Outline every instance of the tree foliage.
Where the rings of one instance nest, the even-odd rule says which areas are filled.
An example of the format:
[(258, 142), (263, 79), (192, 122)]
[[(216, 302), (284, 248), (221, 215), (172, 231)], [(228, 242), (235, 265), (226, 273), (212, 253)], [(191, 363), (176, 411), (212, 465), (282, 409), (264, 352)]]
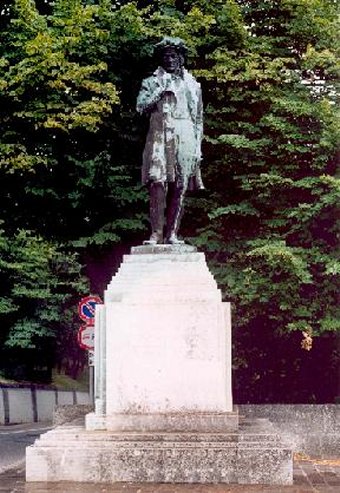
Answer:
[[(26, 230), (21, 230), (9, 238), (2, 229), (0, 235), (0, 309), (1, 331), (0, 335), (2, 360), (6, 361), (7, 374), (23, 377), (28, 369), (32, 372), (35, 367), (50, 367), (63, 358), (63, 353), (71, 352), (75, 344), (70, 337), (77, 317), (73, 308), (78, 299), (79, 293), (86, 292), (88, 282), (81, 274), (81, 266), (75, 253), (68, 253)], [(18, 363), (18, 354), (22, 358), (21, 365), (27, 366), (24, 371), (15, 369)]]
[(331, 0), (211, 0), (112, 1), (108, 0), (16, 0), (3, 18), (0, 53), (0, 170), (4, 193), (0, 197), (6, 234), (16, 237), (18, 229), (28, 228), (52, 242), (61, 242), (85, 254), (109, 245), (140, 242), (147, 229), (147, 195), (139, 184), (139, 171), (147, 124), (135, 111), (135, 101), (141, 80), (154, 69), (153, 45), (163, 35), (181, 36), (189, 47), (187, 64), (202, 84), (205, 107), (205, 130), (203, 174), (208, 191), (204, 197), (188, 199), (188, 212), (183, 221), (183, 234), (205, 252), (226, 299), (233, 301), (238, 367), (246, 367), (252, 357), (242, 351), (245, 334), (276, 333), (284, 340), (292, 331), (307, 350), (314, 336), (337, 332), (339, 316), (336, 306), (338, 264), (336, 215), (339, 187), (336, 175), (338, 133), (337, 90), (338, 60), (336, 2)]
[[(25, 223), (32, 229), (50, 238), (73, 241), (82, 246), (120, 240), (120, 229), (141, 228), (142, 215), (129, 216), (129, 204), (143, 199), (145, 195), (131, 179), (131, 173), (127, 163), (117, 150), (120, 138), (113, 122), (113, 112), (120, 118), (119, 110), (115, 110), (119, 101), (114, 72), (109, 70), (110, 10), (108, 1), (95, 6), (88, 2), (57, 0), (51, 8), (51, 15), (42, 15), (33, 1), (24, 0), (16, 2), (10, 29), (2, 34), (1, 62), (0, 77), (2, 114), (1, 123), (0, 166), (8, 193), (0, 199), (4, 215), (11, 211), (13, 202), (17, 204), (18, 209), (11, 222), (12, 229), (22, 226), (21, 211), (25, 208)], [(115, 153), (120, 157), (116, 161), (112, 157)]]
[(272, 327), (283, 332), (303, 329), (318, 334), (337, 326), (335, 277), (337, 269), (336, 205), (339, 198), (339, 183), (334, 176), (338, 133), (336, 115), (336, 58), (332, 48), (335, 42), (335, 7), (333, 2), (314, 1), (265, 2), (245, 2), (242, 8), (248, 34), (243, 44), (232, 50), (222, 44), (209, 56), (213, 65), (199, 71), (208, 86), (208, 98), (206, 140), (213, 163), (208, 165), (208, 179), (214, 191), (206, 206), (210, 221), (203, 226), (198, 242), (202, 245), (207, 244), (227, 297), (231, 297), (242, 309), (235, 313), (240, 325), (245, 327), (265, 311)]

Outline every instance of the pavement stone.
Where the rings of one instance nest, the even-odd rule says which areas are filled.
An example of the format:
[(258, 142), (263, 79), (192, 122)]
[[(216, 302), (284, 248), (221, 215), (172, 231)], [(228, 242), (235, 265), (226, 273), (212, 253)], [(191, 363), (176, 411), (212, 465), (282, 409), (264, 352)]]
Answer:
[(24, 464), (7, 471), (0, 475), (0, 493), (340, 493), (340, 460), (319, 460), (307, 459), (305, 460), (295, 460), (294, 465), (294, 484), (290, 486), (239, 485), (230, 485), (216, 484), (212, 485), (202, 484), (151, 484), (125, 483), (107, 484), (73, 483), (62, 482), (54, 483), (25, 483), (25, 469)]

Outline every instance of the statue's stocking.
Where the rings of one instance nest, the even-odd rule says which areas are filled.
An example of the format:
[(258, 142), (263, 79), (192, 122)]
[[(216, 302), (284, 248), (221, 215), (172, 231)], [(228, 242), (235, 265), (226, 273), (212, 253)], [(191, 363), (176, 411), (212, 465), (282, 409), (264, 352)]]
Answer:
[(185, 186), (178, 187), (178, 185), (175, 181), (174, 183), (168, 183), (167, 206), (167, 212), (166, 235), (166, 242), (174, 244), (179, 243), (183, 243), (183, 241), (178, 240), (177, 236), (183, 214), (184, 208)]
[(144, 243), (152, 244), (163, 243), (164, 214), (165, 210), (165, 192), (166, 194), (165, 185), (161, 182), (152, 182), (149, 187), (150, 199), (150, 212), (151, 232), (151, 236), (149, 240)]

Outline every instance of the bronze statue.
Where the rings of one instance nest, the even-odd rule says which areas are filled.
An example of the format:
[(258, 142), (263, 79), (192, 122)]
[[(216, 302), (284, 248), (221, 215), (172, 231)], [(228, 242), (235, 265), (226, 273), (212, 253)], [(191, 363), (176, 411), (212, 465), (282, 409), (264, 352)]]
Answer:
[(143, 243), (150, 244), (158, 244), (163, 243), (163, 229), (166, 221), (165, 243), (175, 244), (184, 243), (177, 236), (183, 211), (185, 193), (189, 189), (204, 189), (200, 173), (201, 147), (203, 128), (203, 112), (201, 90), (200, 84), (196, 80), (184, 67), (186, 47), (183, 41), (179, 38), (164, 37), (162, 41), (155, 46), (156, 52), (160, 57), (160, 65), (151, 77), (144, 79), (137, 99), (137, 112), (150, 115), (150, 124), (143, 155), (142, 180), (149, 188), (150, 198), (150, 219), (152, 232), (149, 240)]

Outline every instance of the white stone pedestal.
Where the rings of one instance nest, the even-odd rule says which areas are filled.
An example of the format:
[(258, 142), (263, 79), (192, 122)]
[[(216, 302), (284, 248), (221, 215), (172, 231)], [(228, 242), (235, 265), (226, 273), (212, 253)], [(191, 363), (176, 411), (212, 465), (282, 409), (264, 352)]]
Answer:
[(239, 428), (238, 414), (233, 411), (231, 387), (231, 336), (230, 303), (223, 303), (215, 281), (208, 270), (203, 253), (197, 253), (195, 247), (162, 245), (135, 247), (124, 259), (119, 271), (112, 280), (105, 294), (104, 305), (97, 307), (95, 337), (96, 400), (94, 413), (86, 415), (86, 427), (64, 427), (48, 433), (27, 449), (26, 468), (27, 481), (72, 481), (113, 482), (122, 481), (173, 482), (290, 484), (292, 480), (292, 453), (281, 444), (279, 437), (266, 425)]
[(230, 303), (223, 303), (215, 281), (208, 269), (203, 254), (195, 251), (194, 246), (136, 246), (129, 255), (125, 256), (119, 271), (112, 280), (106, 292), (104, 305), (99, 307), (96, 341), (100, 341), (96, 349), (98, 365), (103, 359), (96, 381), (96, 412), (86, 420), (87, 429), (132, 430), (218, 430), (237, 427), (237, 416), (232, 413), (231, 374), (231, 336)]

